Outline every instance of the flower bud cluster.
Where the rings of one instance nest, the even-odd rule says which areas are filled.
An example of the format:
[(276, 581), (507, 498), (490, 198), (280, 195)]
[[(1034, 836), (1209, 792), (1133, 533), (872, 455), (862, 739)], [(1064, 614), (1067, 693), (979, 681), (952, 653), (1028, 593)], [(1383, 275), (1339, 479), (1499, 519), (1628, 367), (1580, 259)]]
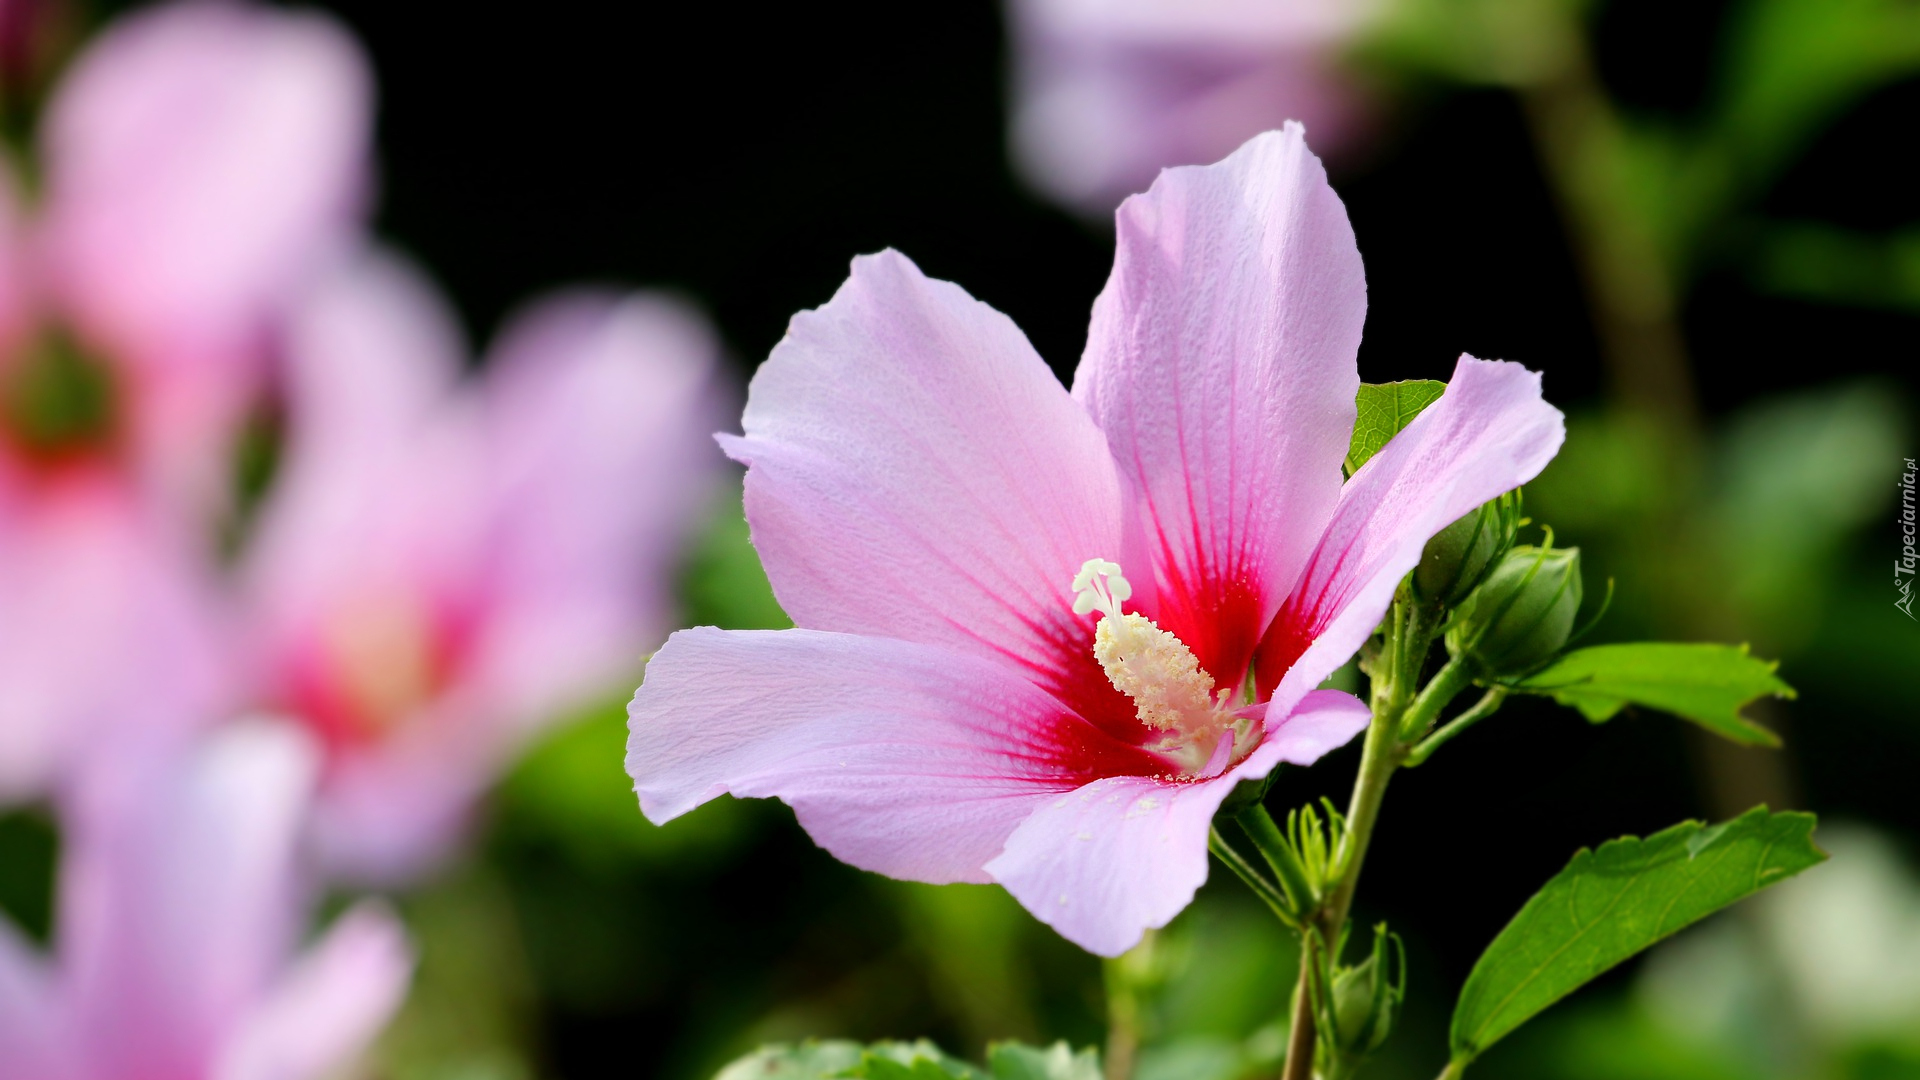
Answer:
[(1484, 580), (1455, 612), (1445, 637), (1450, 654), (1466, 658), (1477, 678), (1496, 679), (1523, 676), (1549, 663), (1569, 641), (1584, 596), (1578, 548), (1552, 548), (1550, 540), (1546, 546), (1519, 545), (1507, 551)]

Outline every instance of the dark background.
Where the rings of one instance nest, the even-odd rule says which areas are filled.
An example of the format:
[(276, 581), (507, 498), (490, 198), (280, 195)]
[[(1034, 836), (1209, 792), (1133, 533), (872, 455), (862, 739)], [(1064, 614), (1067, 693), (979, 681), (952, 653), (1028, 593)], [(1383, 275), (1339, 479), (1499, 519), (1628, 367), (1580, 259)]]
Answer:
[[(558, 284), (595, 278), (679, 290), (712, 313), (744, 374), (767, 353), (794, 312), (826, 301), (855, 254), (892, 246), (1012, 316), (1063, 378), (1070, 375), (1111, 256), (1111, 233), (1045, 205), (1020, 187), (1005, 161), (1002, 23), (992, 5), (535, 5), (506, 17), (369, 1), (331, 5), (370, 48), (380, 81), (381, 233), (425, 263), (452, 294), (481, 342), (518, 301)], [(529, 940), (542, 1067), (569, 1078), (636, 1077), (685, 1069), (769, 999), (847, 993), (848, 974), (887, 957), (903, 933), (884, 886), (817, 851), (778, 805), (722, 810), (741, 826), (711, 857), (591, 867), (509, 818), (491, 842)], [(1522, 361), (1546, 372), (1548, 396), (1571, 411), (1595, 404), (1602, 377), (1578, 277), (1516, 103), (1500, 91), (1429, 91), (1402, 100), (1367, 161), (1335, 164), (1368, 269), (1370, 301), (1362, 378), (1445, 377), (1460, 352)], [(1661, 717), (1631, 717), (1594, 729), (1569, 712), (1521, 703), (1492, 723), (1473, 753), (1450, 753), (1396, 784), (1362, 892), (1363, 920), (1388, 913), (1415, 944), (1416, 991), (1444, 1001), (1506, 917), (1580, 845), (1704, 814), (1690, 734)], [(1731, 265), (1712, 268), (1684, 313), (1706, 407), (1717, 416), (1759, 397), (1867, 373), (1916, 390), (1914, 317), (1757, 296)], [(1806, 691), (1794, 711), (1795, 748), (1809, 807), (1920, 830), (1906, 764), (1917, 756), (1910, 704), (1886, 703), (1877, 722), (1812, 673), (1787, 671)], [(1911, 135), (1920, 86), (1904, 84), (1853, 109), (1767, 195), (1770, 210), (1874, 229), (1913, 222)], [(1701, 100), (1725, 4), (1627, 0), (1602, 6), (1595, 29), (1602, 76), (1624, 107), (1683, 119)], [(876, 996), (862, 1029), (821, 1034), (959, 1037), (927, 990), (907, 982)], [(1275, 806), (1346, 791), (1353, 750), (1278, 786)], [(1097, 1040), (1098, 1002), (1053, 1013), (1042, 1036)], [(1033, 963), (1070, 985), (1098, 977), (1091, 962), (1044, 942)], [(578, 939), (584, 905), (631, 935)], [(583, 949), (610, 967), (588, 993), (576, 988)]]

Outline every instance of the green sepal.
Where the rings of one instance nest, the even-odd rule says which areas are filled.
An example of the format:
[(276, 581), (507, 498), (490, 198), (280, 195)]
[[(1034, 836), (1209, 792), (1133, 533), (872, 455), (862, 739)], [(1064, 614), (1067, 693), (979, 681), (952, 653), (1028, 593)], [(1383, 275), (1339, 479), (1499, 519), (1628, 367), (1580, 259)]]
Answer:
[(1626, 837), (1577, 853), (1567, 867), (1534, 895), (1482, 955), (1465, 983), (1451, 1023), (1451, 1055), (1456, 1064), (1469, 1061), (1527, 1020), (1617, 964), (1700, 919), (1823, 861), (1827, 856), (1811, 843), (1814, 815), (1794, 812), (1772, 813), (1761, 806), (1732, 821), (1709, 828), (1698, 822), (1682, 823), (1645, 839)]
[(1343, 466), (1350, 477), (1422, 411), (1440, 397), (1446, 389), (1446, 383), (1432, 380), (1409, 380), (1382, 384), (1362, 384), (1356, 397), (1357, 415), (1348, 455)]
[(1796, 692), (1775, 674), (1777, 664), (1750, 656), (1746, 645), (1646, 642), (1595, 646), (1568, 652), (1544, 669), (1512, 685), (1516, 691), (1552, 696), (1557, 702), (1578, 709), (1590, 722), (1606, 722), (1631, 703), (1677, 715), (1741, 745), (1777, 747), (1781, 741), (1773, 732), (1739, 715), (1746, 704), (1765, 696), (1792, 698)]

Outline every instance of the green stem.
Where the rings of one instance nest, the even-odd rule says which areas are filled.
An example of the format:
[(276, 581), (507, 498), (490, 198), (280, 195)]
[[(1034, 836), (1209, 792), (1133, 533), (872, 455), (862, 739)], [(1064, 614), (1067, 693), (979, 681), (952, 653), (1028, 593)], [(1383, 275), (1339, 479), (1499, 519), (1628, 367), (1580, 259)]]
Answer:
[(1496, 686), (1488, 689), (1478, 702), (1447, 724), (1424, 739), (1406, 754), (1403, 766), (1409, 768), (1416, 767), (1426, 761), (1437, 749), (1469, 727), (1497, 711), (1510, 691), (1504, 687)]
[[(1299, 981), (1294, 997), (1283, 1080), (1311, 1080), (1317, 1030), (1313, 1011), (1312, 956), (1313, 943), (1309, 934), (1301, 936), (1302, 957)], [(1296, 1070), (1296, 1062), (1301, 1063), (1300, 1068)]]
[(1108, 996), (1108, 1035), (1104, 1058), (1106, 1080), (1131, 1080), (1139, 1043), (1139, 1003), (1137, 991), (1129, 974), (1122, 967), (1124, 960), (1108, 960), (1105, 967)]
[[(1339, 849), (1334, 861), (1335, 877), (1310, 922), (1329, 951), (1329, 968), (1338, 962), (1337, 953), (1388, 783), (1408, 750), (1401, 735), (1409, 729), (1409, 720), (1425, 716), (1427, 723), (1469, 680), (1462, 667), (1450, 663), (1418, 697), (1413, 692), (1438, 629), (1434, 615), (1401, 594), (1388, 617), (1388, 639), (1384, 642), (1371, 693), (1373, 711)], [(1302, 1006), (1297, 1006), (1283, 1080), (1312, 1080), (1313, 1028), (1311, 966), (1314, 960), (1309, 934), (1302, 950)]]
[(1441, 668), (1410, 705), (1402, 721), (1401, 730), (1404, 741), (1412, 741), (1427, 733), (1447, 704), (1471, 684), (1471, 673), (1464, 658), (1454, 658)]
[(1462, 1059), (1454, 1059), (1449, 1061), (1437, 1080), (1457, 1080), (1464, 1075), (1468, 1063)]
[(1209, 831), (1209, 851), (1246, 883), (1262, 901), (1266, 903), (1285, 924), (1296, 927), (1298, 921), (1289, 906), (1286, 896), (1224, 839), (1216, 828)]

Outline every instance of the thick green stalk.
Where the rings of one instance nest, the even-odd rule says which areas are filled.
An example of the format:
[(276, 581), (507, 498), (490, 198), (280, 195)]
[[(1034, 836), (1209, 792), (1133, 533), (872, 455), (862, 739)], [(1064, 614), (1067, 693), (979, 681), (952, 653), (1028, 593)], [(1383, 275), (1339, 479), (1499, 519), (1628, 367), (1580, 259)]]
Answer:
[[(1371, 702), (1373, 713), (1335, 864), (1334, 878), (1309, 922), (1329, 951), (1338, 950), (1388, 783), (1408, 751), (1403, 739), (1411, 720), (1431, 719), (1466, 683), (1463, 671), (1450, 674), (1451, 664), (1418, 697), (1413, 692), (1438, 629), (1434, 615), (1401, 593), (1388, 617), (1388, 634), (1372, 673)], [(1296, 1006), (1283, 1080), (1312, 1080), (1315, 1038), (1313, 1019), (1311, 966), (1314, 962), (1311, 935), (1303, 935), (1301, 990)], [(1329, 968), (1339, 957), (1329, 955)]]

